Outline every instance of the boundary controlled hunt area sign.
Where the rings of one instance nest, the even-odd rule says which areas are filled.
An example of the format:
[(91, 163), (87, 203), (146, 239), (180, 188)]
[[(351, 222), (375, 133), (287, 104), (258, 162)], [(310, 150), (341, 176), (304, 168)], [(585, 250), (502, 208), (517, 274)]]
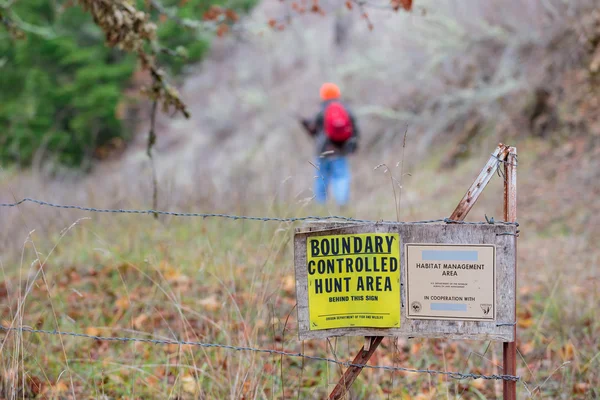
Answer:
[(352, 327), (368, 327), (387, 328), (400, 327), (400, 271), (398, 234), (358, 233), (358, 234), (314, 236), (307, 239), (306, 269), (308, 276), (308, 296), (310, 330)]
[(298, 304), (299, 340), (336, 336), (396, 336), (510, 341), (514, 341), (515, 301), (515, 283), (516, 227), (511, 225), (415, 224), (376, 224), (321, 223), (298, 228), (294, 239), (297, 300)]

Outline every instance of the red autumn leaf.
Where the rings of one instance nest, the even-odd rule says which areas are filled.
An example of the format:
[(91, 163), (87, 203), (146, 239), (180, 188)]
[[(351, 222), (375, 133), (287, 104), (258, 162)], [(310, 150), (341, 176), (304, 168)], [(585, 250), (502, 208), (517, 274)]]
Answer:
[(353, 8), (352, 2), (348, 0), (345, 4), (348, 10), (352, 10)]
[(229, 30), (229, 27), (225, 24), (220, 24), (217, 28), (216, 34), (220, 37), (224, 36)]
[(573, 386), (573, 392), (578, 394), (582, 394), (589, 393), (590, 385), (589, 383), (581, 382), (577, 383), (576, 382)]
[(231, 9), (227, 9), (225, 12), (226, 17), (230, 20), (234, 22), (236, 22), (239, 20), (239, 16), (235, 11)]
[(216, 20), (223, 12), (221, 8), (213, 5), (204, 13), (203, 18), (204, 20), (211, 21)]
[(271, 28), (275, 28), (277, 24), (277, 21), (274, 19), (270, 19), (268, 22), (268, 23)]
[(400, 9), (401, 6), (404, 10), (409, 11), (412, 9), (412, 0), (391, 0), (390, 4), (393, 10), (396, 11)]
[(40, 378), (33, 376), (28, 376), (28, 381), (30, 388), (31, 392), (36, 395), (40, 394), (42, 392), (44, 383), (43, 382)]

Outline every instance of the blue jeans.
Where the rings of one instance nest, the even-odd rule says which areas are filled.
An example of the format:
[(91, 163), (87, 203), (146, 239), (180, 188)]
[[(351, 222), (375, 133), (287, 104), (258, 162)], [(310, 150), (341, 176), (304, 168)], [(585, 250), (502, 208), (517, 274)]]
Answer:
[(319, 168), (315, 181), (315, 185), (314, 192), (318, 203), (323, 204), (327, 202), (328, 189), (330, 185), (335, 199), (339, 206), (344, 206), (349, 202), (351, 175), (347, 157), (334, 157), (326, 158), (318, 158), (316, 164)]

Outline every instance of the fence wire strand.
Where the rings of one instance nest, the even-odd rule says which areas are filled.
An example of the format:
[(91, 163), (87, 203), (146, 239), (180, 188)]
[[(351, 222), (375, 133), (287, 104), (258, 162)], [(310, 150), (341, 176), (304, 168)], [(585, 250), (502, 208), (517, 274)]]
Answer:
[(245, 351), (292, 357), (299, 357), (306, 359), (317, 361), (321, 361), (348, 367), (358, 367), (378, 370), (393, 371), (400, 371), (414, 373), (424, 373), (432, 375), (443, 375), (457, 380), (470, 379), (500, 380), (509, 381), (520, 381), (522, 377), (511, 375), (490, 375), (444, 371), (429, 369), (418, 369), (388, 366), (376, 366), (365, 364), (356, 364), (351, 362), (341, 361), (324, 357), (307, 355), (302, 353), (293, 353), (280, 350), (255, 348), (246, 346), (237, 346), (193, 341), (126, 337), (99, 336), (73, 332), (35, 329), (27, 327), (8, 327), (0, 325), (0, 329), (8, 334), (10, 331), (22, 333), (26, 332), (31, 333), (77, 337), (103, 341), (128, 342), (137, 342), (153, 344), (172, 345), (188, 345), (205, 348), (218, 348), (236, 351)]
[[(246, 351), (306, 359), (325, 362), (347, 367), (356, 367), (389, 371), (400, 371), (412, 373), (425, 373), (431, 375), (443, 375), (457, 380), (468, 379), (476, 379), (514, 381), (520, 381), (521, 377), (512, 375), (489, 375), (425, 369), (419, 369), (391, 366), (374, 366), (366, 364), (357, 364), (347, 361), (341, 361), (324, 357), (307, 355), (302, 353), (287, 352), (282, 350), (266, 349), (182, 340), (156, 339), (128, 337), (99, 336), (82, 333), (52, 330), (35, 329), (27, 327), (9, 327), (0, 325), (0, 331), (4, 331), (7, 336), (11, 332), (66, 336), (84, 338), (101, 341), (124, 342), (138, 342), (151, 344), (172, 345), (188, 345), (205, 348), (218, 348), (236, 351)], [(265, 217), (216, 213), (176, 212), (147, 209), (111, 209), (59, 204), (31, 198), (23, 198), (13, 203), (0, 203), (0, 207), (8, 208), (15, 207), (25, 203), (32, 203), (42, 206), (63, 209), (74, 209), (87, 212), (119, 214), (136, 214), (165, 215), (179, 217), (220, 218), (235, 220), (287, 222), (313, 221), (320, 220), (336, 220), (359, 223), (400, 224), (427, 224), (440, 223), (470, 225), (486, 225), (491, 224), (520, 226), (517, 222), (513, 222), (490, 220), (479, 222), (458, 221), (445, 218), (405, 222), (377, 220), (377, 221), (340, 216), (273, 217)]]
[[(70, 205), (66, 205), (48, 202), (31, 198), (24, 198), (13, 203), (0, 203), (0, 207), (16, 207), (25, 203), (33, 203), (42, 206), (64, 209), (75, 209), (83, 211), (99, 213), (145, 214), (155, 215), (154, 214), (182, 217), (217, 218), (222, 218), (236, 220), (244, 220), (268, 222), (270, 221), (281, 222), (291, 222), (323, 220), (338, 220), (350, 222), (363, 223), (398, 224), (424, 224), (441, 223), (471, 225), (486, 225), (491, 223), (486, 221), (480, 222), (473, 222), (452, 220), (448, 218), (433, 219), (408, 222), (399, 222), (393, 221), (357, 219), (349, 217), (339, 216), (316, 216), (294, 217), (264, 217), (215, 213), (176, 212), (155, 210), (149, 209), (145, 210), (131, 209), (107, 209)], [(519, 226), (518, 222), (494, 221), (492, 223), (503, 225), (512, 225)]]

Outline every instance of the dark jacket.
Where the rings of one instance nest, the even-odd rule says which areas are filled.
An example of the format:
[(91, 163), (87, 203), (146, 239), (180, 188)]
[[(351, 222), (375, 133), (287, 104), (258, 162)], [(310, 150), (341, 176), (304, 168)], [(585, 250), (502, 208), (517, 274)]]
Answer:
[(345, 156), (353, 153), (357, 150), (359, 137), (360, 137), (359, 129), (354, 114), (344, 102), (337, 100), (339, 102), (344, 106), (350, 117), (353, 128), (353, 134), (351, 138), (340, 144), (332, 142), (327, 136), (324, 131), (324, 113), (327, 106), (332, 100), (322, 102), (320, 111), (318, 113), (312, 120), (303, 120), (302, 123), (311, 136), (315, 138), (316, 144), (316, 151), (318, 156), (328, 157), (339, 156)]

